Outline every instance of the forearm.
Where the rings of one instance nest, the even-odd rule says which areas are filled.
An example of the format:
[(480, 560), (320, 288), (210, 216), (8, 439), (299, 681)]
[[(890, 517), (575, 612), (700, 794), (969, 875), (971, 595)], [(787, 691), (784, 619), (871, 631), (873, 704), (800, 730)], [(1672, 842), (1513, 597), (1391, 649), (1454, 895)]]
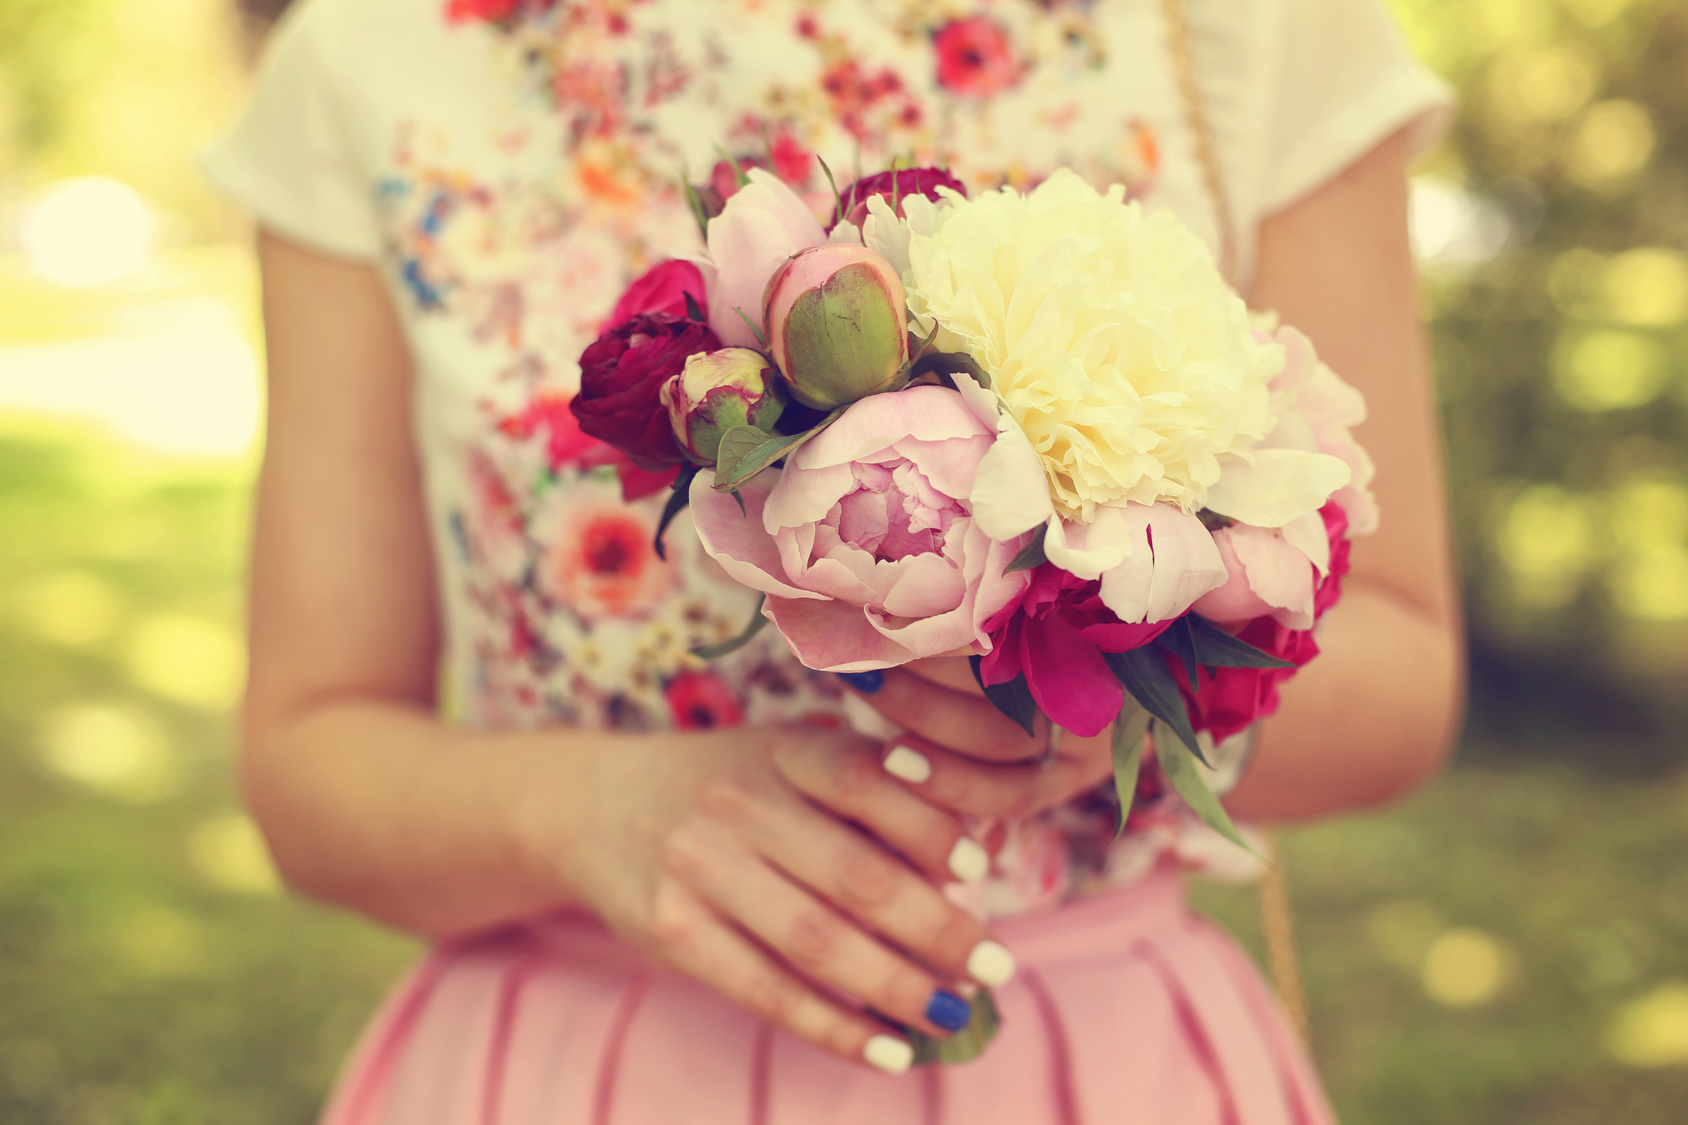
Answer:
[(1281, 707), (1264, 725), (1255, 758), (1227, 806), (1237, 817), (1265, 821), (1306, 818), (1391, 800), (1431, 777), (1442, 763), (1456, 731), (1462, 707), (1462, 657), (1455, 629), (1379, 584), (1352, 577), (1341, 603), (1324, 619), (1317, 637), (1322, 654), (1281, 687)]
[(581, 790), (579, 773), (591, 765), (593, 735), (570, 731), (484, 733), (450, 727), (420, 707), (380, 700), (352, 698), (301, 708), (249, 735), (243, 762), (248, 801), (287, 880), (304, 894), (360, 911), (398, 927), (437, 937), (474, 931), (556, 910), (574, 898), (565, 876), (566, 856), (548, 853), (535, 821), (551, 812), (554, 827), (571, 824), (567, 801)]

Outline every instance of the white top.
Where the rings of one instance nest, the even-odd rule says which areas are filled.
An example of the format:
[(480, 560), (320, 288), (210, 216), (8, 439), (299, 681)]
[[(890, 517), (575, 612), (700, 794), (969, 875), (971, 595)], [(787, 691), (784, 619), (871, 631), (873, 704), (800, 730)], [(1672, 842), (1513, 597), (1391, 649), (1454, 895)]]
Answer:
[[(845, 179), (903, 156), (947, 165), (973, 187), (1033, 184), (1063, 164), (1101, 185), (1120, 181), (1149, 207), (1169, 207), (1211, 242), (1216, 229), (1178, 89), (1160, 0), (300, 0), (276, 29), (247, 115), (205, 158), (207, 174), (273, 232), (334, 256), (376, 263), (388, 282), (414, 358), (416, 415), (444, 609), (447, 674), (457, 715), (479, 725), (701, 726), (838, 710), (836, 686), (798, 667), (771, 636), (712, 666), (687, 655), (688, 645), (737, 634), (755, 603), (701, 554), (684, 516), (670, 533), (671, 562), (649, 551), (660, 495), (628, 505), (565, 409), (578, 381), (576, 361), (628, 280), (657, 259), (699, 249), (698, 231), (675, 184), (708, 179), (720, 153), (767, 159), (825, 210), (831, 198), (815, 154)], [(1447, 116), (1446, 88), (1411, 58), (1377, 0), (1185, 0), (1193, 57), (1238, 227), (1237, 274), (1249, 277), (1260, 219), (1299, 200), (1403, 125), (1425, 146)], [(1088, 884), (1078, 866), (1118, 881), (1191, 832), (1182, 818), (1144, 819), (1106, 861), (1095, 845), (1062, 850), (1080, 834), (1110, 836), (1105, 810), (1078, 803), (1007, 849), (996, 905), (1012, 910)], [(512, 10), (500, 23), (446, 13)]]

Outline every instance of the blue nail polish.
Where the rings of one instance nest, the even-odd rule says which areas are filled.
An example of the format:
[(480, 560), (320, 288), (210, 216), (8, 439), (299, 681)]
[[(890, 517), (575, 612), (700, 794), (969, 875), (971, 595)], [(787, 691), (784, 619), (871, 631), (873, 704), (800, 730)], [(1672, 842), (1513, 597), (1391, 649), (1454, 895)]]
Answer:
[(969, 1024), (972, 1013), (971, 1004), (965, 999), (958, 995), (949, 991), (940, 989), (933, 993), (926, 1010), (926, 1018), (935, 1025), (948, 1031), (959, 1031)]
[(884, 683), (884, 673), (880, 670), (869, 670), (869, 671), (849, 673), (838, 673), (839, 677), (856, 689), (864, 694), (874, 694), (882, 688)]

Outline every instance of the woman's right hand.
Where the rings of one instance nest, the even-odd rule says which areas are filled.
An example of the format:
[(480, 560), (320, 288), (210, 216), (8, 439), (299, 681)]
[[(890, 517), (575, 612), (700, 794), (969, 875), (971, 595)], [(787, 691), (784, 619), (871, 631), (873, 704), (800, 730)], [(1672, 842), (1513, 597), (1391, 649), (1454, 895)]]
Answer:
[[(534, 846), (552, 857), (573, 898), (595, 911), (616, 932), (663, 964), (707, 984), (765, 1019), (832, 1053), (898, 1073), (910, 1064), (910, 1048), (894, 1029), (852, 1006), (851, 1002), (932, 1035), (946, 1035), (966, 1024), (970, 1006), (955, 982), (1001, 985), (1013, 972), (1013, 960), (976, 919), (944, 898), (936, 882), (982, 877), (988, 860), (957, 817), (922, 800), (882, 772), (879, 744), (846, 731), (792, 726), (622, 739), (584, 762), (574, 755), (566, 808), (559, 808), (554, 791), (528, 811)], [(817, 807), (844, 810), (864, 831)]]

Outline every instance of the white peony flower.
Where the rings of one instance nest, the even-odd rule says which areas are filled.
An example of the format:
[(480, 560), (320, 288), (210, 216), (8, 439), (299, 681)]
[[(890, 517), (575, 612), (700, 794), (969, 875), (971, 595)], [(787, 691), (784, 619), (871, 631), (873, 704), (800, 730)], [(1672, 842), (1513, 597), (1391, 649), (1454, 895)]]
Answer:
[[(1242, 458), (1277, 426), (1269, 384), (1283, 364), (1283, 349), (1251, 334), (1246, 306), (1227, 286), (1203, 244), (1169, 212), (1148, 213), (1123, 199), (1122, 187), (1099, 193), (1065, 169), (1025, 196), (1008, 188), (967, 199), (954, 198), (908, 226), (908, 305), (922, 335), (939, 325), (939, 348), (969, 352), (991, 376), (994, 390), (1035, 451), (1059, 516), (1087, 524), (1101, 506), (1169, 502), (1189, 513), (1204, 507), (1226, 461)], [(1330, 494), (1330, 467), (1306, 459), (1337, 459), (1276, 450), (1252, 473), (1232, 473), (1238, 490), (1263, 494), (1251, 508), (1267, 510), (1277, 494), (1307, 492), (1297, 481)]]

